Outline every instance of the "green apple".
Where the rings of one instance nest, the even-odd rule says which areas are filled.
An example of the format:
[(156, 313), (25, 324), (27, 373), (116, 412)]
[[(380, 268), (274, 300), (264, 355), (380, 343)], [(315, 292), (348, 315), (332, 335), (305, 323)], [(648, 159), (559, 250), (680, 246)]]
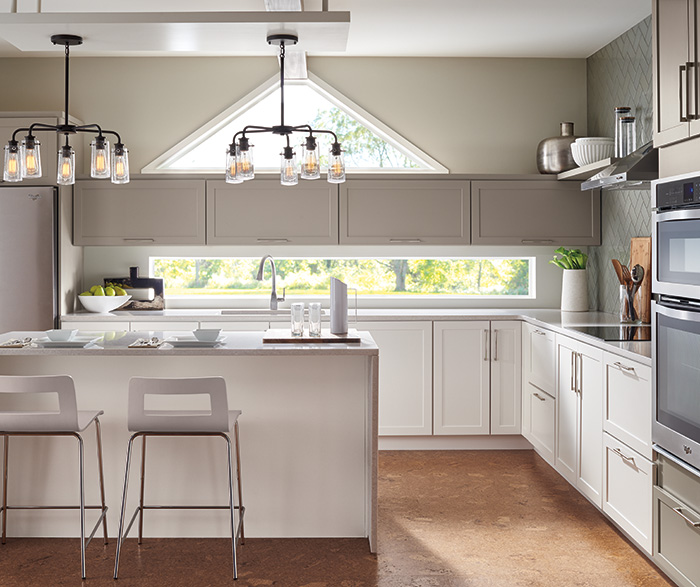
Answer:
[(104, 289), (106, 297), (107, 296), (115, 296), (115, 290), (113, 287), (109, 286), (108, 286)]
[(78, 295), (83, 296), (92, 296), (92, 293), (89, 291), (85, 291)]
[(101, 286), (96, 286), (96, 288), (93, 292), (93, 296), (105, 296), (106, 294), (104, 288)]
[(116, 295), (121, 296), (128, 295), (126, 291), (121, 287), (117, 286), (114, 287), (114, 288)]
[(94, 285), (89, 289), (90, 293), (94, 295), (97, 288), (102, 287), (98, 285)]

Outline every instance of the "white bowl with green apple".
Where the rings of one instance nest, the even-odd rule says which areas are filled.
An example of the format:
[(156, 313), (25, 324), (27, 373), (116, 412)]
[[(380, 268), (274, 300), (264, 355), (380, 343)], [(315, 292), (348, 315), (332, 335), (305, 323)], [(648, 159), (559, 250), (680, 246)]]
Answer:
[(114, 310), (124, 305), (127, 301), (131, 299), (131, 295), (128, 295), (124, 289), (118, 286), (110, 286), (104, 287), (100, 285), (95, 285), (79, 295), (78, 298), (85, 309), (90, 312), (99, 313), (106, 313)]

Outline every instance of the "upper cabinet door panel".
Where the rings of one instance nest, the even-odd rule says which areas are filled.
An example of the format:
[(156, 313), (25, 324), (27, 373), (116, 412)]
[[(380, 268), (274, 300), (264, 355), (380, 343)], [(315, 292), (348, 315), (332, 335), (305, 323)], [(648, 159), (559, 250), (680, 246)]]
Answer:
[(196, 180), (136, 180), (124, 185), (115, 185), (106, 180), (78, 181), (75, 186), (74, 219), (74, 245), (141, 245), (164, 244), (205, 244), (205, 182)]
[(340, 243), (345, 244), (470, 244), (469, 220), (469, 181), (445, 180), (351, 180), (341, 185), (340, 194), (341, 207), (340, 216)]
[(578, 183), (568, 183), (552, 181), (476, 181), (472, 182), (472, 244), (489, 245), (569, 245), (584, 246), (601, 244), (600, 219), (600, 194), (597, 190), (582, 192)]
[(322, 181), (302, 181), (296, 186), (281, 186), (279, 180), (256, 179), (242, 184), (232, 185), (213, 180), (207, 182), (207, 244), (338, 244), (338, 186)]

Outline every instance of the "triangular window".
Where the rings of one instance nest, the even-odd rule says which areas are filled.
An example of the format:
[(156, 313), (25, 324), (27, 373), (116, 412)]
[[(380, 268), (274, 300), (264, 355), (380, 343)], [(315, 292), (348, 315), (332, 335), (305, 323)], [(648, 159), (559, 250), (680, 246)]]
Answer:
[[(445, 167), (309, 72), (309, 80), (285, 80), (285, 124), (294, 125), (310, 124), (313, 128), (333, 130), (337, 134), (344, 150), (347, 171), (370, 172), (448, 173)], [(225, 168), (225, 152), (234, 134), (248, 124), (267, 126), (281, 124), (279, 78), (274, 77), (142, 169), (142, 173), (223, 173)], [(248, 135), (254, 148), (255, 167), (258, 172), (279, 172), (281, 150), (285, 143), (282, 137), (265, 133)], [(329, 135), (319, 134), (318, 139), (322, 165), (330, 147)], [(301, 153), (300, 146), (305, 136), (301, 133), (295, 133), (290, 137), (299, 157)]]

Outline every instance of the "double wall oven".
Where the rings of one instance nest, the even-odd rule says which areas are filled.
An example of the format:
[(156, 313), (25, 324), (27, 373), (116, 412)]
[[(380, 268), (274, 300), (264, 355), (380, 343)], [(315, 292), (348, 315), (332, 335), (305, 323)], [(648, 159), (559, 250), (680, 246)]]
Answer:
[(653, 267), (652, 288), (654, 299), (652, 303), (653, 377), (654, 417), (652, 432), (654, 442), (659, 448), (700, 470), (700, 173), (659, 180), (652, 184), (653, 229), (652, 234)]

